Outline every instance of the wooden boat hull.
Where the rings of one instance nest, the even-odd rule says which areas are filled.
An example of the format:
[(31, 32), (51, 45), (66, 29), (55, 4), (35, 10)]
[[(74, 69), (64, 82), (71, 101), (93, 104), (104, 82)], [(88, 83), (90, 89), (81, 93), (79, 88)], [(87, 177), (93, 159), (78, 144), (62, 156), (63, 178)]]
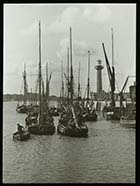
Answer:
[(136, 126), (136, 120), (122, 119), (120, 119), (120, 125), (124, 127), (131, 128), (135, 128)]
[(16, 131), (13, 135), (13, 140), (24, 141), (28, 140), (29, 138), (30, 140), (30, 133), (27, 131), (22, 134), (24, 135), (19, 135), (18, 131), (17, 133)]
[(111, 112), (106, 112), (105, 115), (106, 120), (120, 120), (120, 115), (116, 115), (115, 113)]
[(22, 105), (20, 107), (19, 105), (16, 109), (17, 112), (20, 113), (27, 113), (28, 110), (26, 106)]
[(33, 124), (33, 123), (37, 123), (37, 116), (27, 116), (25, 120), (26, 127), (27, 126), (29, 126)]
[(97, 114), (86, 114), (88, 115), (83, 115), (83, 120), (86, 121), (97, 121)]
[(107, 107), (103, 112), (103, 116), (104, 116), (106, 120), (120, 120), (121, 116), (121, 108), (120, 107), (116, 107), (112, 108), (111, 107)]
[(59, 123), (57, 127), (57, 133), (65, 136), (74, 137), (87, 137), (88, 135), (88, 127), (87, 129), (86, 125), (79, 127), (65, 126), (63, 124)]
[(49, 114), (51, 114), (51, 116), (59, 116), (59, 113), (58, 112), (54, 112)]
[(28, 129), (29, 133), (39, 135), (53, 135), (55, 132), (55, 126), (53, 124), (45, 125), (42, 127), (40, 125), (36, 124), (32, 124), (28, 126)]

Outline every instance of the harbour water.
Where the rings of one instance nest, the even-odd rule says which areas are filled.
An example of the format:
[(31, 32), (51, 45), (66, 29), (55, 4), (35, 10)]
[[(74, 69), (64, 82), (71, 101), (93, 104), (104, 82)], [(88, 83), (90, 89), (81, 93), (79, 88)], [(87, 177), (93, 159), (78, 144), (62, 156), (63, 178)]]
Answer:
[[(15, 141), (12, 140), (12, 133), (16, 131), (16, 125), (18, 122), (24, 125), (25, 115), (16, 113), (16, 102), (4, 102), (3, 105), (3, 182), (6, 183), (135, 183), (135, 129), (131, 128), (124, 128), (120, 126), (119, 122), (106, 121), (101, 118), (99, 118), (97, 122), (91, 122), (87, 123), (89, 130), (89, 138), (74, 138), (57, 135), (57, 132), (52, 136), (38, 136), (32, 135), (30, 140), (25, 142)], [(57, 125), (58, 118), (55, 118), (55, 125)]]

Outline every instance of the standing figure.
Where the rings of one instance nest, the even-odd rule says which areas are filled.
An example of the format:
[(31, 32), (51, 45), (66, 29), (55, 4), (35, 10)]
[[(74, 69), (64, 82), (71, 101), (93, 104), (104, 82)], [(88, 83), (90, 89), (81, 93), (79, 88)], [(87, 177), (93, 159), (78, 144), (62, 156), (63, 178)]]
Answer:
[(23, 129), (25, 128), (21, 125), (19, 124), (17, 124), (17, 129), (20, 136), (23, 135), (24, 131)]

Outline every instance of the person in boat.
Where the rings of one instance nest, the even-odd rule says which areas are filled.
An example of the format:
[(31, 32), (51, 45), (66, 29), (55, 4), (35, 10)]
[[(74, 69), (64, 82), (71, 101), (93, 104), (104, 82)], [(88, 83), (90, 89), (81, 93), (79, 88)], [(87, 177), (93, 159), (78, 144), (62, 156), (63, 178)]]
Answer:
[(17, 128), (19, 135), (23, 135), (24, 131), (24, 127), (18, 123), (17, 126)]

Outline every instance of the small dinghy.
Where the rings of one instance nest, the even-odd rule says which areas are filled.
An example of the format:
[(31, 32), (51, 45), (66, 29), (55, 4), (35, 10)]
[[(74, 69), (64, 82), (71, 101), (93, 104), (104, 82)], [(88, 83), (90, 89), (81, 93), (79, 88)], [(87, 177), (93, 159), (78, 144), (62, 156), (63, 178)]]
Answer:
[(18, 130), (17, 132), (13, 133), (13, 140), (24, 141), (28, 140), (29, 138), (30, 140), (30, 133), (28, 131), (24, 131), (23, 134), (19, 134)]
[(74, 137), (88, 137), (88, 130), (87, 126), (83, 124), (83, 125), (78, 127), (74, 125), (76, 124), (74, 122), (72, 127), (72, 125), (67, 125), (66, 123), (66, 126), (64, 125), (59, 121), (57, 128), (57, 133), (65, 136)]
[(123, 118), (123, 116), (120, 120), (120, 125), (124, 127), (131, 128), (136, 128), (136, 120), (134, 119), (129, 119), (126, 117)]

